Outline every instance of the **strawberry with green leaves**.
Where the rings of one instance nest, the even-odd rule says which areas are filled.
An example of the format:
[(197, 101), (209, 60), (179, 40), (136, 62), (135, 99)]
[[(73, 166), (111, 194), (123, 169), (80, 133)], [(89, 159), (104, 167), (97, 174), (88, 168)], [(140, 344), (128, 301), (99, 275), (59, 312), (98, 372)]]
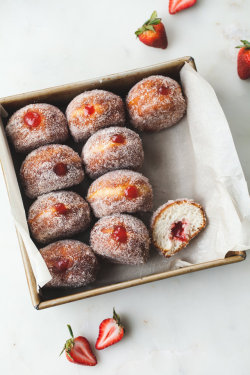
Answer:
[(120, 317), (119, 316), (115, 311), (115, 309), (113, 309), (113, 318), (109, 318), (102, 321), (99, 327), (99, 334), (95, 345), (96, 349), (101, 350), (106, 348), (116, 343), (122, 339), (124, 335), (125, 330), (121, 323)]
[(241, 41), (243, 44), (239, 46), (235, 47), (240, 49), (238, 53), (237, 66), (237, 68), (239, 77), (243, 80), (250, 78), (250, 42), (249, 42), (246, 40), (241, 40)]
[(65, 351), (66, 357), (70, 362), (89, 366), (94, 366), (98, 363), (97, 362), (96, 358), (91, 349), (90, 345), (88, 341), (85, 337), (79, 336), (75, 338), (73, 334), (73, 332), (70, 325), (67, 325), (68, 328), (71, 336), (71, 338), (67, 340), (62, 351), (60, 355)]
[(151, 16), (150, 19), (145, 22), (142, 27), (138, 29), (135, 33), (141, 42), (147, 45), (152, 47), (166, 49), (168, 44), (165, 28), (160, 18), (157, 17), (157, 13), (158, 12), (154, 11)]

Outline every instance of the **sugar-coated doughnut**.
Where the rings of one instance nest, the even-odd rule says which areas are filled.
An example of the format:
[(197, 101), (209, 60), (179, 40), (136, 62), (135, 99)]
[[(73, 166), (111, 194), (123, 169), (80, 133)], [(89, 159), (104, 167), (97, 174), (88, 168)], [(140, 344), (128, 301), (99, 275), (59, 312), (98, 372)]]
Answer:
[(58, 108), (52, 105), (43, 103), (39, 103), (35, 104), (31, 104), (24, 107), (15, 112), (10, 118), (6, 127), (6, 131), (17, 152), (22, 152), (27, 153), (40, 146), (52, 143), (60, 143), (65, 141), (68, 137), (68, 129), (66, 117)]
[(74, 192), (70, 191), (59, 191), (45, 194), (37, 198), (37, 199), (30, 207), (28, 215), (28, 221), (29, 227), (34, 238), (41, 243), (47, 243), (61, 238), (70, 237), (75, 234), (85, 230), (88, 226), (90, 222), (90, 209), (88, 204), (81, 196)]
[(54, 190), (58, 190), (79, 184), (84, 179), (84, 174), (80, 156), (71, 148), (65, 145), (54, 144), (52, 145), (43, 146), (29, 153), (22, 164), (20, 172), (21, 179), (25, 192), (28, 197), (33, 198), (43, 194)]
[(107, 91), (101, 90), (93, 90), (91, 91), (86, 91), (75, 97), (69, 104), (66, 111), (66, 115), (68, 122), (71, 134), (75, 141), (78, 142), (86, 139), (98, 130), (102, 128), (116, 125), (117, 126), (122, 126), (125, 122), (125, 115), (124, 104), (122, 100), (119, 96)]
[(174, 201), (169, 201), (158, 208), (153, 215), (151, 224), (153, 243), (160, 253), (166, 257), (170, 257), (188, 245), (190, 241), (204, 229), (206, 225), (206, 218), (204, 210), (200, 204), (188, 199), (179, 199)]
[(111, 127), (100, 130), (90, 137), (84, 146), (82, 152), (82, 157), (86, 172), (91, 178), (96, 178), (109, 171), (119, 169), (131, 169), (136, 170), (141, 167), (144, 159), (144, 154), (141, 139), (134, 131), (124, 127)]
[(183, 116), (186, 110), (186, 103), (179, 83), (168, 77), (157, 75), (145, 78), (132, 87), (127, 96), (126, 103), (129, 114), (131, 124), (136, 128), (142, 131), (158, 131), (176, 124)]
[(150, 211), (152, 208), (152, 201), (153, 197), (152, 188), (147, 178), (141, 174), (137, 172), (126, 170), (118, 170), (116, 171), (109, 172), (95, 180), (90, 186), (88, 192), (87, 199), (96, 217), (100, 217), (117, 213), (125, 212), (130, 213), (141, 211)]
[(86, 285), (95, 281), (98, 268), (98, 262), (96, 257), (91, 248), (87, 245), (79, 241), (73, 240), (61, 240), (53, 243), (45, 247), (40, 250), (41, 254), (44, 259), (53, 279), (44, 286), (47, 287), (78, 287)]
[(110, 216), (106, 216), (100, 219), (94, 226), (91, 232), (90, 242), (92, 248), (95, 253), (115, 263), (130, 264), (135, 265), (144, 263), (148, 260), (149, 254), (150, 239), (148, 231), (146, 227), (142, 221), (130, 215), (120, 214), (115, 214)]

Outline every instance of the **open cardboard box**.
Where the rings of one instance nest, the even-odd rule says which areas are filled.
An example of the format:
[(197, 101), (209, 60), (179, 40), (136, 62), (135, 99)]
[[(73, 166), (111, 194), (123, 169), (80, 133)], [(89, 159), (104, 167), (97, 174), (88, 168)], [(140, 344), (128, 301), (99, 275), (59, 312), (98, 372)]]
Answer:
[[(0, 99), (0, 103), (5, 111), (10, 115), (20, 108), (28, 104), (36, 102), (45, 102), (55, 105), (64, 111), (68, 103), (77, 95), (84, 91), (97, 88), (111, 91), (125, 97), (130, 88), (137, 82), (145, 77), (155, 74), (160, 74), (169, 76), (178, 81), (180, 80), (179, 73), (185, 62), (189, 64), (196, 70), (193, 58), (189, 57), (184, 57), (175, 60), (144, 68), (122, 73), (76, 83), (23, 94)], [(73, 301), (82, 299), (93, 296), (154, 281), (209, 268), (242, 261), (246, 256), (245, 252), (228, 252), (225, 258), (193, 265), (178, 269), (150, 274), (131, 279), (100, 286), (94, 284), (87, 287), (68, 291), (66, 290), (55, 290), (44, 292), (42, 291), (38, 292), (35, 278), (31, 266), (27, 252), (20, 233), (17, 231), (18, 238), (29, 289), (33, 306), (37, 309), (42, 309)], [(1, 136), (5, 137), (5, 146), (8, 150), (10, 160), (13, 164), (18, 178), (18, 172), (25, 155), (16, 154), (12, 146), (8, 144), (4, 131)], [(20, 187), (23, 202), (26, 212), (31, 203)], [(3, 168), (7, 190), (10, 182), (6, 172)], [(2, 124), (0, 116), (0, 125), (6, 124), (6, 120), (4, 117)], [(80, 152), (80, 147), (74, 144), (74, 148)], [(77, 240), (86, 238), (76, 236)]]

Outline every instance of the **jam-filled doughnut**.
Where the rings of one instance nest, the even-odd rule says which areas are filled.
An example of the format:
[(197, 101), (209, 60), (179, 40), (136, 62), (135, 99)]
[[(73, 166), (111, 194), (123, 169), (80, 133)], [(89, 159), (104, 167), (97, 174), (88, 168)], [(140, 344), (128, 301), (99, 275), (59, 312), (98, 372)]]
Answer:
[(138, 129), (142, 131), (158, 131), (176, 124), (183, 116), (186, 110), (186, 103), (179, 83), (168, 77), (157, 75), (155, 76), (151, 76), (142, 80), (132, 87), (127, 96), (126, 103), (129, 114), (131, 124)]
[(205, 212), (201, 205), (189, 199), (178, 199), (174, 201), (169, 201), (158, 208), (153, 215), (151, 224), (153, 243), (160, 253), (166, 257), (170, 257), (188, 245), (190, 241), (204, 229), (206, 225), (206, 219)]
[(141, 174), (137, 172), (126, 170), (118, 170), (116, 171), (109, 172), (95, 180), (90, 186), (88, 192), (87, 199), (91, 206), (95, 216), (100, 217), (116, 213), (120, 213), (124, 212), (131, 213), (139, 211), (150, 211), (152, 208), (152, 201), (153, 197), (152, 188), (147, 178)]
[(90, 209), (88, 203), (79, 195), (71, 191), (58, 191), (45, 194), (37, 198), (37, 199), (30, 207), (28, 215), (28, 221), (29, 227), (34, 238), (41, 243), (47, 243), (57, 239), (68, 237), (85, 230), (88, 226), (90, 222)]
[(137, 170), (141, 167), (144, 159), (144, 155), (141, 138), (133, 131), (124, 127), (113, 127), (100, 130), (89, 138), (82, 150), (82, 157), (86, 172), (91, 178), (95, 178), (109, 171), (117, 169), (125, 169), (125, 168)]
[(61, 240), (53, 243), (45, 247), (40, 250), (41, 254), (45, 261), (52, 277), (52, 280), (47, 283), (44, 287), (78, 287), (86, 285), (95, 281), (98, 268), (98, 262), (96, 257), (91, 248), (87, 245), (79, 241), (73, 240)]
[(120, 214), (114, 214), (114, 215), (103, 217), (95, 224), (91, 232), (90, 242), (93, 250), (96, 254), (108, 259), (112, 262), (116, 263), (131, 264), (135, 265), (144, 263), (148, 260), (149, 254), (150, 239), (148, 231), (146, 227), (142, 221), (130, 215)]
[(43, 194), (54, 190), (58, 190), (76, 185), (82, 181), (84, 177), (80, 156), (71, 148), (65, 145), (54, 144), (52, 145), (43, 146), (29, 153), (22, 164), (20, 172), (21, 179), (25, 192), (28, 197), (33, 198)]
[(74, 98), (69, 104), (66, 111), (66, 115), (68, 122), (71, 134), (75, 141), (78, 142), (86, 139), (98, 130), (105, 127), (114, 126), (112, 125), (121, 126), (125, 124), (125, 115), (124, 104), (122, 100), (119, 96), (107, 91), (101, 90), (93, 90), (84, 92)]
[(20, 109), (13, 114), (9, 120), (6, 129), (7, 134), (12, 142), (17, 152), (29, 152), (45, 144), (65, 142), (68, 137), (68, 129), (66, 117), (58, 108), (53, 105), (42, 103), (28, 105)]

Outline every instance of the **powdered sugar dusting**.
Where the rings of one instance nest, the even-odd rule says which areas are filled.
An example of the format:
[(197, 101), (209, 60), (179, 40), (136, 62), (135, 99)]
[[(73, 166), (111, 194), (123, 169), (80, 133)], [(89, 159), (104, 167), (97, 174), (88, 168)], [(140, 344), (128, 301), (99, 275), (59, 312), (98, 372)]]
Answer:
[[(146, 227), (142, 221), (132, 216), (123, 214), (124, 215), (116, 214), (114, 215), (104, 217), (96, 223), (91, 232), (90, 242), (92, 248), (95, 253), (104, 257), (115, 263), (131, 264), (133, 265), (145, 263), (148, 260), (149, 254), (150, 239), (148, 231)], [(123, 226), (127, 232), (127, 243), (119, 243), (112, 237), (112, 233), (115, 227), (116, 226)]]
[[(85, 165), (86, 173), (88, 173), (91, 178), (95, 178), (111, 170), (128, 168), (138, 170), (142, 165), (144, 159), (144, 155), (141, 138), (133, 131), (124, 127), (112, 127), (110, 128), (102, 129), (90, 137), (84, 146), (82, 152), (82, 158)], [(124, 137), (124, 143), (117, 144), (112, 141), (112, 136), (119, 134)]]
[[(87, 245), (79, 241), (73, 240), (62, 240), (51, 244), (41, 249), (40, 251), (47, 265), (52, 276), (52, 280), (46, 284), (46, 287), (78, 287), (83, 286), (95, 281), (98, 268), (98, 262), (96, 257), (91, 248)], [(67, 261), (70, 267), (63, 272), (55, 272), (55, 263), (61, 259)]]
[[(158, 131), (164, 128), (169, 127), (177, 123), (183, 116), (186, 110), (186, 103), (182, 93), (180, 85), (174, 80), (168, 77), (157, 75), (159, 76), (151, 76), (144, 79), (137, 83), (129, 92), (126, 99), (127, 108), (130, 116), (130, 120), (133, 125), (140, 130), (145, 131)], [(162, 87), (167, 89), (167, 95), (160, 94), (160, 90)]]
[[(64, 115), (58, 108), (52, 105), (43, 103), (36, 104), (31, 104), (24, 107), (15, 112), (10, 118), (6, 127), (6, 131), (12, 142), (17, 152), (28, 152), (40, 146), (51, 143), (64, 142), (68, 137), (68, 129), (66, 117)], [(33, 110), (41, 116), (41, 122), (39, 126), (31, 129), (24, 121), (24, 115)]]
[[(84, 177), (80, 156), (72, 149), (65, 145), (54, 144), (54, 145), (43, 146), (33, 151), (27, 156), (22, 164), (20, 172), (22, 182), (25, 192), (28, 197), (33, 198), (43, 194), (54, 190), (58, 190), (76, 185), (82, 181)], [(63, 176), (58, 176), (53, 169), (57, 163), (63, 163), (67, 165), (67, 173)]]
[[(87, 91), (75, 97), (69, 104), (66, 111), (66, 115), (68, 122), (70, 131), (75, 141), (78, 142), (86, 139), (100, 129), (105, 127), (114, 126), (112, 125), (121, 126), (125, 124), (125, 113), (123, 101), (119, 96), (107, 91), (101, 90), (93, 90), (91, 91)], [(87, 106), (94, 106), (94, 113), (90, 115), (86, 115), (84, 108)]]
[[(152, 208), (153, 193), (152, 188), (147, 178), (141, 174), (137, 172), (126, 170), (118, 170), (116, 171), (108, 172), (93, 182), (89, 188), (88, 192), (87, 199), (91, 206), (96, 217), (100, 217), (116, 213), (126, 212), (131, 213), (141, 211), (150, 211)], [(135, 186), (138, 190), (139, 196), (133, 199), (128, 199), (125, 195), (125, 189), (129, 186)]]
[[(31, 232), (34, 238), (41, 243), (46, 243), (61, 238), (69, 237), (77, 233), (85, 230), (88, 226), (90, 222), (90, 209), (88, 203), (79, 195), (74, 192), (68, 191), (59, 191), (45, 194), (37, 198), (37, 200), (30, 206), (28, 217), (28, 221)], [(55, 205), (60, 203), (64, 204), (67, 210), (66, 214), (58, 214), (55, 209)]]

